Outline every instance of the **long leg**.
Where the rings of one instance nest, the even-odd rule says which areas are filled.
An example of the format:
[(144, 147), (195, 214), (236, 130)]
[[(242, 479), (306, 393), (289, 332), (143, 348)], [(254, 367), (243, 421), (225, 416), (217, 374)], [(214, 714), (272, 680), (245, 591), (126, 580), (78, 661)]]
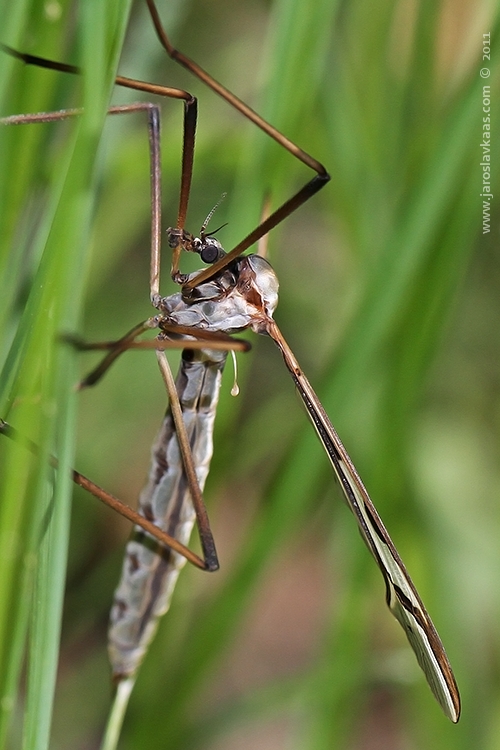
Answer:
[[(317, 173), (308, 183), (264, 220), (224, 257), (186, 283), (186, 288), (191, 289), (214, 275), (280, 223), (316, 193), (329, 181), (330, 177), (324, 166), (281, 133), (241, 100), (217, 81), (191, 59), (172, 46), (162, 25), (154, 0), (146, 0), (159, 40), (170, 57), (187, 69), (251, 121), (297, 158)], [(185, 225), (179, 225), (181, 229)]]
[(201, 545), (208, 570), (217, 570), (219, 566), (213, 536), (211, 531), (207, 512), (197, 475), (190, 443), (183, 417), (174, 379), (167, 359), (164, 352), (157, 351), (157, 358), (160, 369), (169, 397), (170, 409), (175, 426), (177, 440), (182, 458), (183, 468), (190, 489), (191, 499), (195, 511)]
[[(79, 472), (73, 469), (72, 474), (73, 481), (113, 510), (141, 528), (162, 544), (172, 549), (197, 567), (206, 570), (210, 569), (206, 561), (202, 559), (174, 537), (163, 531), (153, 523)], [(0, 418), (0, 433), (21, 444), (34, 454), (38, 454), (38, 446), (30, 440), (22, 435), (4, 420)], [(58, 460), (53, 456), (50, 462), (54, 468), (58, 468)]]
[[(166, 386), (183, 464), (198, 524), (204, 559), (204, 567), (208, 570), (217, 570), (218, 564), (214, 542), (196, 473), (188, 437), (183, 420), (178, 396), (168, 363), (163, 352), (158, 351), (157, 355), (161, 373)], [(158, 106), (148, 103), (115, 106), (109, 110), (109, 114), (124, 114), (145, 110), (148, 115), (148, 129), (150, 148), (151, 170), (151, 256), (150, 291), (152, 301), (156, 302), (159, 297), (161, 227), (161, 176), (160, 153), (160, 119)], [(135, 342), (138, 335), (157, 326), (157, 321), (153, 318), (136, 326), (117, 342), (108, 342), (103, 346), (111, 350), (102, 361), (80, 384), (80, 388), (95, 384), (121, 353), (134, 346), (147, 347), (150, 342)], [(81, 110), (74, 109), (56, 112), (22, 115), (4, 118), (0, 123), (6, 125), (15, 125), (54, 122), (81, 114)], [(245, 343), (233, 341), (223, 334), (208, 337), (214, 349), (239, 350), (247, 348)], [(183, 176), (189, 174), (184, 201), (181, 189), (181, 207), (186, 208), (192, 167), (192, 151), (194, 144), (194, 129), (189, 148), (191, 155), (187, 172), (183, 161)], [(155, 341), (150, 343), (152, 348), (158, 349), (183, 346), (180, 342)], [(103, 348), (98, 344), (85, 344), (73, 339), (73, 343), (81, 349)], [(184, 92), (176, 89), (168, 89), (168, 95), (173, 92), (176, 98), (182, 98)], [(207, 336), (203, 340), (192, 348), (207, 348)], [(176, 336), (190, 331), (174, 328)], [(39, 61), (30, 57), (27, 62)], [(48, 67), (58, 67), (54, 62)]]
[[(268, 216), (224, 257), (185, 283), (186, 289), (192, 289), (214, 275), (280, 223), (323, 187), (331, 178), (323, 165), (281, 133), (240, 99), (218, 82), (191, 59), (172, 46), (162, 25), (154, 0), (146, 0), (159, 40), (170, 57), (186, 68), (243, 115), (254, 123), (304, 164), (316, 172), (315, 176), (295, 194)], [(171, 274), (175, 281), (184, 281), (179, 273), (179, 260), (183, 244), (182, 240), (186, 217), (192, 176), (197, 113), (197, 100), (186, 91), (119, 76), (115, 79), (118, 85), (156, 95), (184, 99), (185, 106), (181, 187), (177, 223), (178, 241), (171, 246), (173, 251)], [(26, 63), (39, 65), (64, 72), (75, 73), (80, 72), (77, 67), (18, 52), (2, 45), (3, 50), (21, 59)]]
[[(61, 338), (79, 351), (97, 351), (108, 350), (108, 354), (103, 358), (99, 364), (80, 381), (79, 389), (95, 385), (104, 375), (117, 358), (126, 351), (133, 349), (153, 349), (157, 351), (184, 348), (187, 344), (178, 338), (172, 339), (167, 338), (137, 341), (136, 337), (154, 327), (155, 318), (152, 318), (135, 326), (121, 338), (115, 341), (95, 342), (87, 342), (74, 335), (66, 335)], [(190, 328), (186, 326), (172, 326), (171, 333), (176, 336), (196, 336), (196, 339), (189, 340), (189, 349), (205, 349), (209, 346), (215, 350), (247, 352), (251, 347), (250, 343), (244, 340), (233, 338), (223, 333), (216, 333)]]
[[(166, 386), (184, 466), (197, 519), (199, 532), (203, 553), (203, 560), (173, 536), (163, 531), (156, 525), (76, 470), (71, 471), (73, 481), (108, 506), (141, 528), (163, 545), (167, 546), (196, 566), (204, 570), (213, 571), (219, 569), (214, 544), (202, 495), (197, 479), (189, 442), (182, 416), (179, 400), (168, 362), (161, 348), (185, 348), (186, 343), (181, 340), (154, 340), (138, 342), (134, 340), (141, 333), (152, 328), (151, 319), (136, 326), (118, 341), (94, 343), (86, 343), (74, 337), (67, 336), (63, 338), (82, 351), (109, 349), (109, 353), (93, 371), (80, 382), (80, 389), (96, 384), (119, 355), (131, 348), (156, 349), (161, 373)], [(202, 331), (181, 326), (172, 326), (172, 333), (190, 337), (189, 344), (190, 349), (206, 349), (209, 345), (213, 350), (228, 351), (248, 351), (250, 345), (247, 341), (233, 339), (225, 334)], [(35, 443), (20, 434), (4, 420), (0, 418), (0, 433), (20, 443), (33, 453), (39, 453)], [(51, 463), (56, 469), (59, 461), (52, 456)]]
[[(159, 296), (161, 243), (161, 166), (160, 143), (160, 111), (157, 105), (147, 102), (110, 107), (108, 114), (123, 114), (144, 111), (148, 113), (148, 134), (150, 147), (151, 205), (151, 249), (150, 272), (150, 295), (152, 303), (156, 304)], [(197, 114), (197, 102), (189, 93), (179, 89), (151, 84), (119, 77), (116, 82), (127, 87), (161, 96), (185, 100), (182, 171), (178, 218), (178, 226), (184, 226), (192, 177), (192, 173)], [(9, 116), (0, 119), (0, 125), (14, 125), (53, 122), (82, 114), (80, 109), (69, 109), (56, 112)], [(77, 67), (18, 52), (0, 43), (0, 49), (28, 64), (38, 65), (63, 72), (78, 73)], [(178, 262), (179, 248), (176, 261), (172, 260), (172, 269)]]
[[(136, 326), (118, 342), (106, 342), (102, 344), (88, 344), (72, 341), (81, 349), (88, 350), (109, 348), (110, 352), (93, 371), (81, 381), (80, 387), (94, 385), (104, 374), (118, 356), (135, 344), (139, 347), (155, 348), (160, 369), (169, 396), (169, 407), (175, 427), (176, 437), (182, 459), (182, 463), (196, 517), (198, 530), (203, 553), (203, 560), (201, 565), (197, 556), (192, 553), (186, 554), (186, 546), (177, 541), (175, 545), (163, 539), (161, 541), (190, 561), (208, 571), (216, 571), (219, 566), (214, 541), (195, 466), (189, 436), (188, 436), (176, 387), (167, 358), (161, 349), (164, 344), (171, 348), (186, 348), (206, 350), (209, 344), (214, 350), (248, 350), (247, 342), (235, 340), (223, 334), (202, 331), (200, 340), (178, 341), (158, 340), (138, 342), (133, 341), (139, 334), (151, 328), (150, 320)], [(191, 338), (200, 332), (181, 326), (176, 326), (171, 328), (176, 336), (189, 334)], [(79, 484), (110, 505), (108, 492), (105, 498), (95, 490), (95, 485), (90, 486), (89, 480), (84, 484), (74, 479)], [(169, 540), (176, 539), (170, 535), (167, 535)], [(124, 514), (118, 506), (113, 507)]]
[[(188, 92), (181, 89), (155, 84), (125, 77), (119, 76), (115, 79), (117, 85), (157, 96), (178, 99), (184, 101), (184, 115), (181, 181), (177, 222), (177, 227), (183, 230), (185, 225), (192, 178), (197, 117), (197, 100)], [(161, 224), (159, 216), (161, 211), (159, 135), (156, 142), (151, 134), (150, 139), (151, 158), (152, 204), (152, 240), (151, 263), (151, 299), (154, 305), (159, 293), (160, 259), (160, 245), (159, 236)], [(79, 67), (20, 52), (0, 42), (0, 49), (29, 65), (34, 65), (66, 73), (80, 74)], [(62, 119), (55, 113), (45, 113), (45, 119), (36, 119), (38, 115), (22, 115), (0, 120), (0, 124), (20, 124), (30, 122), (46, 122)], [(172, 248), (171, 274), (174, 281), (178, 279), (179, 260), (182, 246), (179, 244)], [(111, 114), (141, 109), (141, 104), (109, 108)], [(65, 117), (81, 113), (77, 110), (67, 110)], [(142, 109), (156, 106), (146, 103)], [(155, 125), (150, 122), (150, 133)]]

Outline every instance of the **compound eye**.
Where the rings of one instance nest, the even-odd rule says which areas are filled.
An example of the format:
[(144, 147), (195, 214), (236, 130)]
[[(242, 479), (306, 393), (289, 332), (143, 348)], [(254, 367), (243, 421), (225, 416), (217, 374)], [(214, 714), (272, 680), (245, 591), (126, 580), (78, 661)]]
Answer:
[(202, 261), (208, 264), (214, 263), (220, 256), (221, 247), (219, 243), (215, 240), (207, 239), (204, 245), (201, 250), (200, 255)]

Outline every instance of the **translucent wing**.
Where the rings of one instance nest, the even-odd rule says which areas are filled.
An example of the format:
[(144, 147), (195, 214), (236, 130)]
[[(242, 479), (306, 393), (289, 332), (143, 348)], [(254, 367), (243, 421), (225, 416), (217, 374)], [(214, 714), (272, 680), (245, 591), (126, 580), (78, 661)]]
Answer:
[(267, 331), (279, 346), (298, 391), (332, 465), (347, 502), (356, 519), (363, 538), (383, 574), (386, 585), (386, 598), (390, 610), (402, 626), (433, 693), (447, 716), (456, 724), (460, 715), (460, 697), (453, 673), (439, 636), (392, 541), (339, 437), (315, 393), (274, 321), (270, 320)]

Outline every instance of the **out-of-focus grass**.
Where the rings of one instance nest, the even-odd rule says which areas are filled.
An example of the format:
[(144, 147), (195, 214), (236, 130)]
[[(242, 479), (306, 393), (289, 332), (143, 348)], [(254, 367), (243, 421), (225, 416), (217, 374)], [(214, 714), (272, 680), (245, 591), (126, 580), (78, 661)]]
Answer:
[[(75, 77), (66, 92), (70, 104), (84, 105), (85, 115), (58, 131), (61, 137), (52, 141), (49, 127), (21, 125), (1, 128), (1, 236), (2, 358), (3, 366), (0, 384), (0, 413), (40, 447), (37, 456), (3, 438), (0, 513), (1, 542), (0, 625), (0, 672), (1, 688), (0, 745), (4, 748), (9, 731), (14, 745), (22, 738), (23, 748), (48, 748), (58, 656), (61, 616), (69, 532), (69, 501), (72, 491), (69, 469), (73, 460), (74, 404), (72, 384), (75, 378), (74, 357), (58, 340), (62, 331), (74, 329), (80, 318), (82, 291), (95, 184), (94, 163), (127, 21), (127, 3), (91, 3), (82, 7), (79, 19), (80, 61), (87, 74), (81, 81)], [(2, 40), (19, 50), (40, 32), (40, 54), (58, 58), (71, 40), (61, 31), (75, 11), (64, 4), (23, 3), (2, 10)], [(37, 69), (26, 71), (4, 53), (1, 68), (13, 77), (3, 87), (2, 114), (53, 110), (59, 106), (54, 78)], [(22, 702), (16, 699), (27, 632), (26, 692)], [(48, 458), (57, 454), (60, 468), (54, 480)], [(15, 713), (23, 711), (22, 720), (14, 720)]]
[[(223, 568), (217, 577), (186, 571), (137, 683), (124, 729), (122, 748), (369, 747), (380, 737), (385, 747), (494, 748), (499, 698), (495, 668), (498, 650), (498, 412), (496, 331), (498, 327), (498, 208), (494, 207), (490, 234), (482, 235), (481, 193), (482, 85), (479, 68), (488, 66), (492, 93), (498, 89), (498, 7), (455, 3), (336, 2), (281, 0), (270, 9), (244, 2), (162, 7), (160, 12), (176, 44), (327, 166), (333, 181), (271, 237), (270, 254), (281, 282), (281, 300), (276, 316), (349, 449), (443, 637), (463, 695), (464, 717), (455, 728), (440, 714), (402, 636), (383, 604), (383, 584), (343, 504), (317, 440), (296, 402), (287, 373), (269, 341), (255, 343), (256, 356), (241, 358), (241, 397), (234, 401), (224, 389), (216, 431), (216, 452), (207, 492)], [(265, 193), (277, 204), (310, 177), (305, 169), (163, 56), (144, 8), (136, 5), (119, 72), (186, 88), (200, 97), (200, 117), (189, 227), (194, 232), (224, 190), (230, 194), (213, 221), (231, 223), (218, 235), (228, 248), (256, 225)], [(76, 495), (52, 747), (88, 747), (99, 736), (109, 703), (105, 646), (106, 619), (128, 528), (80, 493)], [(106, 125), (95, 221), (92, 264), (88, 279), (85, 331), (89, 338), (111, 339), (148, 315), (148, 181), (147, 138), (142, 118), (121, 118)], [(133, 352), (112, 370), (99, 388), (81, 395), (78, 468), (133, 505), (146, 472), (149, 447), (166, 401), (152, 355)], [(22, 249), (37, 232), (28, 220), (53, 200), (37, 186), (14, 238), (8, 268), (1, 276), (8, 339), (30, 284), (37, 299), (38, 244)], [(54, 280), (70, 311), (49, 321), (45, 339), (26, 321), (24, 330), (41, 345), (34, 360), (40, 364), (55, 331), (79, 325), (78, 305), (85, 238), (63, 238), (64, 261), (76, 263), (71, 282)], [(21, 414), (40, 392), (43, 368), (16, 366), (4, 385), (19, 384), (10, 419), (52, 451), (52, 436), (71, 446), (43, 420)], [(181, 114), (178, 101), (164, 105), (163, 143), (165, 227), (175, 221), (180, 158)], [(2, 170), (9, 196), (23, 196), (18, 179), (45, 179), (48, 135), (35, 135), (32, 127), (18, 159)], [(72, 104), (71, 80), (31, 69), (22, 95), (57, 97), (57, 104), (19, 100), (16, 112)], [(67, 39), (61, 25), (33, 23), (31, 36), (18, 42), (33, 52), (67, 59)], [(2, 485), (20, 497), (26, 456), (18, 450), (3, 464)], [(52, 404), (64, 405), (66, 389), (44, 374)], [(481, 61), (482, 34), (491, 32), (492, 61)], [(137, 93), (117, 92), (116, 101), (137, 100)], [(25, 545), (36, 544), (37, 515)], [(499, 104), (492, 95), (493, 122), (499, 123)], [(11, 646), (19, 664), (20, 636)], [(55, 48), (43, 41), (52, 28)], [(47, 161), (64, 164), (57, 150)], [(25, 613), (27, 598), (15, 604)]]

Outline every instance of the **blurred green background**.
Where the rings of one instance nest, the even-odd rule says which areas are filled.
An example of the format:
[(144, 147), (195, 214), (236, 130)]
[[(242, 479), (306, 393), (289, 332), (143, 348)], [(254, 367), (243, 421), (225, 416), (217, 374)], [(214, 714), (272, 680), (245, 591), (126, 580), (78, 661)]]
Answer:
[[(159, 2), (160, 14), (174, 43), (327, 167), (332, 182), (270, 236), (270, 256), (281, 283), (278, 322), (343, 439), (440, 632), (462, 693), (463, 715), (458, 727), (447, 722), (433, 698), (400, 629), (385, 607), (383, 581), (361, 540), (273, 343), (251, 337), (253, 352), (239, 358), (240, 397), (230, 397), (232, 374), (228, 366), (216, 425), (215, 452), (206, 492), (222, 570), (211, 576), (185, 569), (172, 604), (140, 673), (123, 729), (121, 748), (286, 749), (396, 750), (500, 747), (499, 342), (500, 317), (499, 202), (492, 203), (490, 233), (483, 234), (481, 186), (482, 85), (491, 85), (494, 195), (500, 189), (498, 2), (356, 0), (352, 1)], [(89, 1), (78, 14), (70, 3), (27, 2), (2, 7), (1, 40), (28, 52), (91, 67), (87, 80), (27, 68), (3, 55), (0, 70), (3, 114), (57, 109), (84, 100), (102, 108), (78, 132), (84, 151), (72, 146), (74, 123), (3, 128), (0, 155), (2, 226), (0, 264), (3, 377), (0, 381), (0, 415), (133, 506), (147, 471), (150, 446), (167, 401), (152, 353), (129, 352), (98, 386), (78, 396), (76, 421), (71, 386), (96, 360), (53, 345), (59, 330), (78, 330), (91, 340), (115, 338), (152, 313), (148, 302), (149, 204), (147, 132), (142, 116), (107, 118), (94, 179), (90, 166), (128, 7)], [(1, 747), (44, 747), (49, 733), (51, 688), (46, 675), (54, 673), (59, 593), (64, 583), (67, 506), (46, 493), (46, 461), (33, 480), (27, 453), (1, 438), (0, 617), (3, 726), (11, 723)], [(195, 234), (223, 191), (228, 193), (213, 222), (230, 222), (217, 236), (228, 249), (256, 225), (266, 193), (276, 206), (310, 178), (309, 171), (167, 58), (156, 39), (145, 5), (134, 3), (119, 67), (120, 74), (184, 88), (199, 97), (200, 114), (188, 228)], [(106, 650), (107, 617), (130, 526), (75, 489), (50, 748), (97, 748), (111, 699)], [(180, 172), (182, 104), (163, 101), (164, 228), (175, 223)], [(76, 199), (50, 234), (51, 209), (69, 197), (66, 160), (80, 154)], [(113, 103), (139, 100), (139, 94), (115, 89)], [(482, 60), (483, 34), (490, 32), (491, 61)], [(172, 292), (165, 250), (162, 293)], [(59, 245), (58, 254), (41, 249), (46, 234)], [(21, 657), (26, 626), (31, 637), (31, 656)], [(73, 421), (78, 424), (75, 458), (71, 438)]]

